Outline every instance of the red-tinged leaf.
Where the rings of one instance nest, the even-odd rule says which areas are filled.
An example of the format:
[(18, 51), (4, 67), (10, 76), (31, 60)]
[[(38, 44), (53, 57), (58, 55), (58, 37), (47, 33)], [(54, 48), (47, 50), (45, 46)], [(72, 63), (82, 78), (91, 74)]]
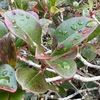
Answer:
[(41, 26), (37, 20), (38, 19), (35, 19), (33, 15), (27, 12), (20, 10), (11, 10), (13, 11), (9, 11), (5, 12), (4, 17), (5, 15), (5, 22), (9, 30), (14, 34), (23, 40), (30, 45), (34, 46), (42, 44), (41, 43), (41, 36), (42, 30)]
[(75, 73), (76, 73), (77, 69), (76, 63), (72, 60), (70, 59), (66, 59), (61, 58), (51, 61), (45, 60), (46, 64), (56, 71), (57, 73), (63, 77), (63, 78), (68, 79), (72, 78)]
[(8, 34), (4, 36), (0, 41), (0, 57), (3, 63), (11, 65), (13, 67), (15, 67), (16, 63), (16, 51), (13, 39), (11, 35), (12, 34)]
[(43, 93), (47, 91), (48, 89), (48, 85), (45, 80), (44, 75), (41, 73), (36, 72), (38, 71), (28, 69), (26, 68), (21, 68), (17, 69), (16, 73), (16, 77), (18, 82), (22, 87), (23, 89), (29, 91), (33, 93)]
[(79, 46), (74, 46), (74, 47), (70, 49), (71, 50), (61, 55), (55, 56), (51, 59), (53, 60), (63, 57), (61, 58), (68, 59), (75, 59), (76, 56), (79, 48), (77, 47)]
[(90, 18), (84, 17), (75, 17), (70, 19), (69, 19), (65, 21), (61, 24), (59, 26), (56, 30), (53, 35), (54, 35), (55, 39), (58, 41), (58, 45), (56, 49), (53, 53), (52, 55), (54, 55), (54, 56), (63, 54), (69, 51), (73, 46), (77, 45), (85, 39), (92, 33), (93, 33), (93, 31), (97, 28), (98, 24), (96, 21)]
[(9, 65), (8, 64), (4, 64), (0, 66), (0, 89), (5, 90), (11, 92), (15, 92), (17, 89), (17, 82), (15, 78), (15, 72), (13, 68)]
[(50, 59), (52, 58), (48, 55), (44, 54), (43, 48), (39, 46), (36, 47), (35, 58), (38, 59), (46, 59), (44, 60), (48, 59)]

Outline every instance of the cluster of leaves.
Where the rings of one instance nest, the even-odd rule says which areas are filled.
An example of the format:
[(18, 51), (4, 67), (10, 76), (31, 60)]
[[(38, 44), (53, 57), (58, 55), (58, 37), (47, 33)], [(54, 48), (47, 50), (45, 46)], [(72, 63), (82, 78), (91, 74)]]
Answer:
[[(8, 3), (3, 7), (0, 8), (2, 9), (0, 12), (2, 16), (1, 15), (0, 26), (0, 63), (1, 61), (0, 68), (0, 89), (3, 91), (0, 91), (0, 95), (3, 99), (1, 100), (5, 100), (7, 99), (9, 94), (9, 100), (12, 100), (12, 98), (15, 100), (22, 100), (23, 96), (27, 93), (24, 91), (27, 91), (34, 94), (34, 93), (39, 94), (44, 93), (48, 90), (54, 91), (58, 92), (58, 88), (61, 89), (61, 87), (56, 85), (55, 86), (55, 82), (52, 82), (52, 84), (47, 83), (45, 79), (45, 78), (52, 77), (59, 75), (65, 80), (71, 80), (76, 72), (77, 71), (77, 67), (79, 66), (75, 58), (77, 54), (77, 52), (82, 52), (82, 54), (88, 61), (92, 61), (96, 56), (96, 55), (100, 55), (99, 45), (99, 29), (100, 27), (98, 22), (91, 17), (94, 14), (92, 10), (93, 6), (93, 4), (92, 0), (88, 0), (88, 4), (82, 5), (81, 7), (78, 1), (73, 2), (73, 0), (67, 0), (69, 1), (63, 0), (36, 0), (32, 1), (26, 0), (15, 0), (15, 2), (11, 3), (11, 5), (14, 10), (9, 10), (11, 11), (6, 10), (2, 12), (5, 7), (6, 7)], [(60, 15), (64, 14), (66, 10), (64, 9), (68, 7), (68, 6), (73, 8), (77, 12), (71, 16), (67, 17), (63, 16), (65, 18), (63, 19), (56, 19), (60, 17)], [(24, 62), (22, 62), (17, 58), (21, 58), (20, 57), (25, 61), (27, 60), (31, 60), (36, 63), (41, 65), (41, 69), (34, 68), (35, 64), (30, 70), (30, 66)], [(97, 36), (98, 40), (98, 41), (95, 45), (87, 42), (90, 41)], [(44, 70), (48, 67), (52, 69), (57, 73), (52, 73), (48, 71)], [(21, 50), (24, 50), (22, 49), (27, 49), (27, 51), (26, 55), (22, 55)], [(100, 19), (100, 15), (98, 11), (95, 15), (99, 21)], [(53, 52), (50, 53), (46, 53), (49, 49)], [(2, 2), (6, 2), (6, 0), (2, 0), (0, 4), (2, 5)], [(67, 19), (65, 21), (61, 22), (61, 21), (65, 19)], [(65, 8), (61, 6), (66, 5)], [(82, 10), (81, 14), (80, 15), (80, 10)], [(47, 39), (48, 37), (49, 35), (49, 39)], [(15, 93), (10, 93), (13, 92)]]

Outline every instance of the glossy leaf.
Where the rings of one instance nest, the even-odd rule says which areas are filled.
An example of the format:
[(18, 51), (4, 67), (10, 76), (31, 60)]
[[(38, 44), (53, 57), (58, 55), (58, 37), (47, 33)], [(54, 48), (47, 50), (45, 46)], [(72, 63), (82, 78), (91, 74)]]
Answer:
[(16, 72), (16, 77), (18, 82), (22, 87), (24, 90), (27, 90), (33, 93), (43, 93), (47, 91), (48, 87), (47, 83), (46, 82), (42, 73), (39, 73), (36, 71), (25, 68), (19, 68)]
[(4, 36), (0, 41), (0, 57), (3, 63), (11, 65), (13, 67), (15, 67), (16, 63), (16, 51), (13, 39), (11, 35), (12, 34), (8, 34)]
[(0, 94), (0, 98), (2, 98), (2, 100), (23, 100), (25, 93), (26, 92), (20, 89), (19, 89), (14, 93), (12, 93), (4, 91), (1, 93)]
[(2, 38), (6, 33), (7, 35), (7, 31), (8, 32), (6, 27), (2, 21), (0, 21), (0, 38)]
[(20, 38), (22, 39), (27, 43), (31, 45), (37, 46), (36, 45), (41, 43), (41, 36), (42, 30), (40, 25), (36, 19), (35, 19), (33, 15), (32, 15), (27, 12), (25, 12), (21, 10), (13, 10), (11, 11), (7, 11), (5, 14), (5, 22), (10, 31)]
[(53, 53), (53, 55), (59, 55), (64, 53), (70, 50), (72, 47), (81, 42), (85, 39), (96, 29), (98, 25), (97, 22), (90, 18), (84, 17), (74, 17), (76, 18), (72, 18), (65, 21), (59, 26), (54, 34), (55, 37), (58, 41), (58, 45), (56, 49)]
[(77, 69), (76, 64), (73, 60), (69, 59), (64, 59), (60, 58), (52, 61), (47, 61), (46, 59), (46, 63), (60, 75), (64, 78), (68, 79), (72, 78), (74, 74), (75, 74)]
[(2, 64), (4, 65), (0, 65), (0, 89), (12, 92), (15, 92), (17, 89), (17, 82), (15, 78), (15, 72), (13, 68), (9, 65), (7, 64)]

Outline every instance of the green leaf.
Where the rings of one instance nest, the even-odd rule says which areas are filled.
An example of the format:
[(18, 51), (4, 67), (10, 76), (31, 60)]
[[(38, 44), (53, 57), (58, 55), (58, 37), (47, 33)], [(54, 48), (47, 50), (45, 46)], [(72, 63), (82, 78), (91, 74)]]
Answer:
[(55, 6), (56, 0), (45, 0), (45, 1), (49, 8), (52, 8), (50, 7)]
[(59, 55), (69, 51), (72, 47), (83, 41), (85, 39), (96, 29), (98, 25), (97, 22), (90, 18), (84, 17), (75, 17), (70, 19), (69, 19), (63, 22), (56, 30), (54, 34), (54, 36), (58, 42), (58, 45), (56, 49), (53, 53), (52, 55)]
[(2, 21), (0, 21), (0, 38), (2, 38), (6, 33), (7, 35), (7, 31), (8, 32), (6, 27)]
[(83, 49), (81, 51), (82, 56), (86, 58), (88, 62), (89, 61), (90, 62), (95, 59), (95, 58), (97, 54), (92, 51), (90, 45), (88, 47), (88, 45)]
[(52, 13), (56, 13), (60, 11), (59, 10), (57, 7), (53, 6), (50, 8), (50, 12)]
[(0, 0), (0, 10), (8, 10), (9, 9), (9, 5), (8, 0)]
[(88, 46), (89, 46), (91, 51), (99, 55), (100, 57), (100, 45), (95, 44), (97, 45), (93, 44), (88, 44)]
[(28, 9), (28, 0), (15, 0), (15, 2), (18, 8), (21, 9), (25, 10)]
[(88, 0), (90, 10), (91, 9), (92, 9), (94, 2), (93, 4), (93, 0)]
[(16, 50), (13, 39), (11, 35), (12, 34), (8, 34), (4, 36), (0, 41), (0, 57), (3, 63), (11, 65), (13, 67), (15, 67), (16, 63), (16, 58), (17, 60), (16, 55)]
[(25, 96), (25, 91), (24, 91), (20, 89), (18, 89), (15, 93), (11, 93), (4, 91), (1, 93), (0, 94), (0, 98), (2, 98), (2, 100), (23, 100), (24, 94)]
[(33, 93), (43, 93), (47, 91), (48, 89), (48, 85), (45, 80), (45, 79), (42, 73), (39, 73), (36, 71), (25, 68), (20, 68), (18, 69), (17, 69), (16, 73), (16, 77), (18, 82), (22, 87), (24, 90), (27, 90)]
[(4, 64), (0, 66), (0, 89), (12, 92), (15, 92), (17, 89), (17, 82), (15, 78), (15, 72), (13, 68), (9, 65), (8, 64)]
[(88, 40), (89, 42), (91, 40), (98, 35), (99, 35), (100, 31), (100, 25), (98, 25), (98, 27), (89, 35)]
[(38, 21), (34, 18), (34, 16), (24, 11), (20, 10), (11, 10), (13, 11), (8, 11), (4, 14), (5, 16), (5, 22), (10, 31), (23, 40), (27, 43), (33, 46), (33, 45), (35, 46), (39, 44), (41, 44), (41, 36), (42, 30), (41, 26)]
[(68, 79), (72, 78), (74, 74), (75, 74), (77, 69), (76, 64), (73, 60), (69, 59), (66, 59), (61, 58), (51, 61), (45, 60), (46, 63), (60, 75), (64, 78)]

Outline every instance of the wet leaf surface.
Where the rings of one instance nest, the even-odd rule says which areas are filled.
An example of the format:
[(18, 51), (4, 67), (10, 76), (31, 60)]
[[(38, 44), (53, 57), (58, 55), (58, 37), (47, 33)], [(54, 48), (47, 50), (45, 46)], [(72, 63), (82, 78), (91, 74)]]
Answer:
[(0, 89), (7, 91), (14, 92), (17, 90), (17, 82), (15, 76), (15, 71), (14, 70), (11, 66), (7, 64), (2, 64), (4, 65), (0, 65)]

